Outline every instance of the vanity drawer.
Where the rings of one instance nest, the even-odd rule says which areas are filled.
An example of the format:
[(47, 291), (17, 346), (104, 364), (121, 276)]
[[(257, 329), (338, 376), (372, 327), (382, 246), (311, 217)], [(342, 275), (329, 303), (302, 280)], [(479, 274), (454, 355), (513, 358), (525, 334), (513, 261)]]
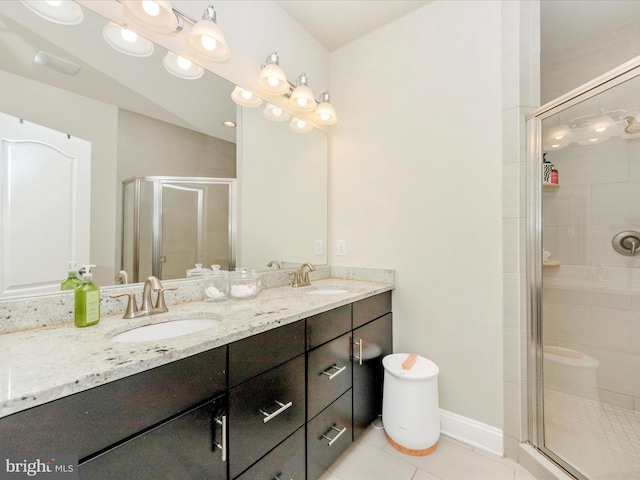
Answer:
[(314, 480), (320, 477), (327, 468), (350, 446), (352, 439), (351, 417), (352, 399), (352, 392), (349, 390), (307, 424), (307, 480)]
[(230, 390), (229, 397), (229, 462), (230, 474), (233, 479), (241, 473), (304, 424), (305, 418), (305, 355), (300, 355), (284, 364)]
[(224, 423), (226, 419), (226, 397), (223, 396), (181, 415), (123, 443), (79, 465), (79, 477), (83, 480), (102, 480), (129, 479), (143, 480), (180, 479), (211, 479), (222, 480), (226, 478), (226, 444)]
[(352, 379), (351, 344), (351, 334), (345, 334), (320, 347), (308, 352), (307, 380), (308, 390), (307, 398), (308, 406), (308, 418), (311, 419), (351, 387)]
[(391, 312), (391, 292), (388, 291), (353, 303), (353, 330), (387, 313)]
[(345, 333), (351, 330), (351, 321), (352, 309), (351, 304), (349, 304), (307, 318), (306, 323), (307, 349), (312, 349)]
[(271, 330), (229, 344), (229, 387), (231, 388), (295, 357), (305, 352), (305, 322), (303, 320)]
[(226, 347), (221, 347), (174, 362), (39, 406), (0, 419), (0, 445), (11, 445), (18, 452), (38, 454), (44, 452), (60, 452), (77, 453), (81, 459), (143, 430), (189, 409), (198, 404), (223, 392), (226, 388)]
[(236, 480), (253, 480), (260, 479), (269, 480), (277, 478), (284, 480), (305, 480), (305, 430), (302, 426), (293, 434), (263, 458), (240, 476)]

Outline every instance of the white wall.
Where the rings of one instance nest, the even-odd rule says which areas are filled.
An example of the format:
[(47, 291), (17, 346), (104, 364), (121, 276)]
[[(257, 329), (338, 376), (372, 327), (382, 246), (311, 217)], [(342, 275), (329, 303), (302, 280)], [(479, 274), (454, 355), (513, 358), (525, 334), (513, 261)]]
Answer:
[[(329, 210), (330, 263), (396, 268), (396, 289), (393, 296), (395, 351), (416, 352), (435, 361), (440, 367), (440, 407), (496, 427), (502, 427), (502, 334), (501, 279), (502, 269), (501, 192), (501, 5), (496, 1), (435, 2), (331, 54), (332, 98), (341, 119), (330, 135)], [(335, 240), (347, 239), (347, 257), (335, 256)]]

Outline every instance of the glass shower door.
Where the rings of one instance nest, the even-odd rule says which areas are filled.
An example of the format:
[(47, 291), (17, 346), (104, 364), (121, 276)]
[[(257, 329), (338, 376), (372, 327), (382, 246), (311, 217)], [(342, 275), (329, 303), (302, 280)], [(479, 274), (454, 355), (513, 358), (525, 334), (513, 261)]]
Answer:
[[(597, 479), (640, 479), (640, 78), (628, 74), (625, 82), (620, 77), (608, 84), (594, 88), (541, 114), (542, 125), (538, 164), (542, 186), (540, 199), (541, 257), (539, 300), (540, 310), (536, 326), (537, 376), (537, 437), (534, 441), (541, 450), (578, 478)], [(555, 171), (554, 175), (545, 175), (544, 169)]]

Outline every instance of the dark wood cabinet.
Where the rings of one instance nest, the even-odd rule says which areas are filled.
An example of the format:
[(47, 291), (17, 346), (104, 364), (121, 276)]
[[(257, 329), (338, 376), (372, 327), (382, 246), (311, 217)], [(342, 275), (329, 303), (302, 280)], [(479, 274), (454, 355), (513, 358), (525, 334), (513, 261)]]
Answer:
[(79, 465), (79, 477), (83, 480), (112, 480), (116, 479), (161, 480), (189, 479), (198, 480), (225, 480), (227, 476), (226, 402), (226, 396), (222, 396), (147, 431)]
[(235, 478), (305, 423), (305, 356), (301, 355), (230, 390), (229, 421), (229, 466), (231, 478)]
[(340, 397), (314, 418), (307, 423), (307, 480), (314, 480), (319, 478), (328, 467), (348, 448), (352, 441), (352, 401), (351, 390), (349, 390)]
[(382, 411), (382, 391), (383, 371), (382, 360), (384, 356), (392, 353), (392, 313), (387, 314), (358, 328), (353, 330), (353, 423), (354, 439), (358, 437), (363, 431)]
[(239, 477), (236, 480), (272, 480), (277, 478), (283, 480), (305, 480), (305, 428), (301, 427), (292, 435), (284, 441)]
[(381, 412), (383, 367), (381, 359), (392, 351), (391, 292), (386, 292), (195, 355), (29, 409), (0, 419), (0, 445), (11, 446), (12, 451), (34, 454), (49, 452), (79, 454), (79, 478), (88, 480), (119, 479), (195, 479), (232, 480), (273, 479), (316, 480)]

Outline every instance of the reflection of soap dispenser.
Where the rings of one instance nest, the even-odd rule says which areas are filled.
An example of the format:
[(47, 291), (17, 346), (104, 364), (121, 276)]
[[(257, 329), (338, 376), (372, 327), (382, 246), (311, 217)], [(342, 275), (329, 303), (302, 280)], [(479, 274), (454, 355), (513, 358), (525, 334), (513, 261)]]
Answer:
[(76, 327), (85, 327), (97, 324), (100, 318), (100, 290), (98, 286), (92, 283), (91, 267), (95, 267), (95, 265), (83, 265), (82, 284), (75, 289), (75, 310), (74, 319)]
[(558, 171), (553, 164), (552, 166), (551, 164), (551, 183), (556, 185), (559, 184), (559, 180)]
[(68, 278), (61, 283), (61, 290), (75, 290), (78, 286), (82, 284), (82, 280), (77, 277), (78, 273), (75, 267), (76, 263), (73, 261), (68, 261)]

